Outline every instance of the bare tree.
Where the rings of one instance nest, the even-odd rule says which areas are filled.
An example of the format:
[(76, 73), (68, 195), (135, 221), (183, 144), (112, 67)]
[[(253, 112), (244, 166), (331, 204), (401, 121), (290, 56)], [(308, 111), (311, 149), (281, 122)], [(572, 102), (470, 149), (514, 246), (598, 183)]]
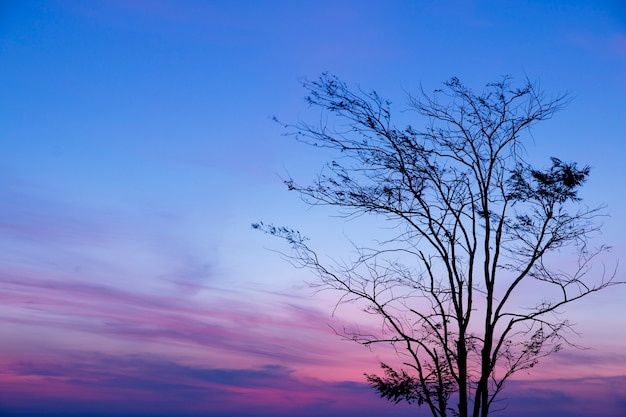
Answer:
[[(477, 94), (454, 77), (432, 94), (409, 95), (409, 108), (425, 121), (425, 128), (395, 128), (391, 122), (390, 103), (375, 93), (352, 88), (326, 73), (318, 81), (304, 81), (309, 105), (322, 109), (321, 124), (284, 125), (297, 139), (311, 145), (339, 151), (337, 160), (331, 161), (311, 185), (301, 185), (290, 178), (284, 181), (289, 190), (297, 191), (307, 203), (337, 206), (347, 216), (375, 214), (393, 222), (397, 235), (373, 247), (358, 247), (359, 258), (347, 264), (324, 263), (299, 232), (287, 228), (259, 223), (252, 226), (287, 240), (292, 246), (291, 260), (318, 273), (317, 285), (341, 292), (339, 303), (357, 302), (383, 324), (376, 335), (347, 329), (343, 334), (363, 345), (393, 344), (407, 368), (397, 370), (383, 363), (383, 375), (365, 375), (370, 384), (384, 397), (396, 402), (407, 401), (428, 407), (433, 416), (487, 417), (508, 379), (518, 371), (534, 367), (540, 359), (567, 345), (571, 324), (556, 314), (562, 306), (615, 284), (615, 273), (591, 276), (592, 260), (609, 247), (592, 248), (587, 241), (599, 228), (604, 207), (588, 208), (576, 194), (591, 170), (553, 157), (547, 170), (529, 165), (522, 138), (533, 124), (550, 118), (567, 103), (567, 96), (547, 97), (529, 80), (521, 88), (513, 88), (508, 77), (486, 86), (485, 91)], [(568, 271), (558, 260), (569, 247), (576, 260)], [(538, 300), (529, 301), (523, 296), (530, 282)]]

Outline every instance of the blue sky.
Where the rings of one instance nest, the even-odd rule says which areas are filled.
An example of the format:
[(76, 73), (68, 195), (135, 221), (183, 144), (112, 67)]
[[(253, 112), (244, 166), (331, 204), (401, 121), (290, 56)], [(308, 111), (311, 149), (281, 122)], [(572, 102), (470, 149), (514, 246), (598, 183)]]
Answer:
[[(368, 219), (345, 223), (326, 208), (310, 208), (284, 189), (281, 177), (313, 178), (328, 156), (292, 141), (271, 118), (294, 122), (317, 116), (306, 107), (300, 78), (316, 79), (324, 70), (391, 99), (398, 125), (411, 121), (406, 109), (406, 92), (434, 89), (455, 75), (477, 90), (506, 74), (539, 81), (548, 94), (570, 93), (572, 100), (565, 110), (535, 128), (528, 156), (542, 165), (554, 156), (592, 166), (592, 175), (582, 194), (589, 205), (606, 204), (610, 214), (598, 239), (614, 247), (604, 261), (610, 269), (626, 250), (622, 157), (625, 153), (626, 41), (626, 6), (620, 1), (393, 1), (384, 3), (365, 1), (92, 1), (5, 1), (0, 6), (0, 284), (0, 413), (7, 415), (53, 409), (61, 415), (99, 413), (107, 403), (119, 415), (172, 412), (205, 415), (307, 415), (376, 412), (415, 412), (385, 403), (364, 387), (363, 372), (373, 372), (388, 352), (370, 352), (336, 338), (327, 324), (339, 324), (342, 316), (332, 317), (334, 296), (315, 293), (305, 285), (307, 272), (293, 269), (273, 252), (283, 246), (249, 228), (258, 219), (287, 224), (304, 231), (326, 253), (348, 253), (347, 235), (361, 237), (371, 224)], [(586, 300), (569, 311), (590, 351), (568, 352), (518, 382), (518, 393), (502, 416), (516, 417), (530, 403), (532, 415), (573, 415), (586, 404), (605, 403), (607, 416), (615, 416), (625, 405), (624, 390), (603, 389), (599, 396), (573, 395), (576, 390), (592, 393), (598, 387), (626, 387), (625, 337), (614, 330), (623, 327), (625, 289), (619, 288)]]

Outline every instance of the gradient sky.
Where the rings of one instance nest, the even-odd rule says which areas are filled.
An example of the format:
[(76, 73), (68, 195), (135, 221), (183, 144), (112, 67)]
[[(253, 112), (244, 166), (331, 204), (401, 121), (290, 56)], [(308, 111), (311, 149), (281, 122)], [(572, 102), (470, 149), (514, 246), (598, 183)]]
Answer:
[[(374, 372), (389, 353), (381, 348), (372, 352), (336, 337), (331, 328), (351, 321), (351, 312), (333, 312), (335, 294), (314, 292), (304, 282), (313, 277), (283, 261), (273, 250), (286, 249), (281, 243), (249, 228), (260, 219), (302, 229), (324, 253), (348, 253), (347, 237), (359, 236), (368, 219), (347, 223), (327, 209), (308, 207), (282, 186), (281, 176), (312, 179), (327, 158), (285, 136), (271, 117), (294, 121), (308, 117), (300, 77), (315, 78), (326, 71), (392, 99), (399, 118), (405, 117), (405, 91), (432, 90), (453, 75), (477, 89), (505, 74), (539, 81), (548, 93), (571, 92), (572, 104), (549, 121), (536, 126), (529, 155), (546, 164), (550, 155), (592, 166), (592, 175), (582, 194), (590, 205), (607, 204), (609, 214), (598, 242), (614, 246), (604, 261), (610, 269), (626, 251), (626, 228), (623, 156), (626, 152), (626, 9), (623, 1), (227, 1), (108, 0), (44, 1), (0, 1), (0, 416), (54, 415), (63, 416), (337, 416), (414, 415), (417, 409), (380, 400), (364, 383), (363, 372)], [(575, 340), (589, 350), (567, 349), (508, 384), (508, 407), (498, 416), (626, 416), (626, 288), (615, 288), (585, 300), (565, 311), (582, 334)]]

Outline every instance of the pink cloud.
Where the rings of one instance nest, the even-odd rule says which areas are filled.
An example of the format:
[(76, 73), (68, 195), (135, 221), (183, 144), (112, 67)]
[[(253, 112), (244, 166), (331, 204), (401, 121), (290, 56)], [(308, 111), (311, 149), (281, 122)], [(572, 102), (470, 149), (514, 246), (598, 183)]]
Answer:
[[(281, 415), (316, 415), (321, 407), (337, 412), (354, 407), (354, 402), (357, 398), (361, 410), (370, 412), (375, 411), (381, 413), (392, 405), (379, 400), (364, 384), (348, 383), (329, 383), (315, 379), (303, 379), (296, 377), (292, 370), (279, 366), (267, 366), (255, 369), (211, 369), (178, 364), (161, 357), (133, 355), (124, 356), (88, 355), (74, 356), (72, 362), (58, 363), (35, 361), (13, 363), (0, 378), (0, 391), (5, 398), (0, 398), (7, 408), (52, 407), (56, 405), (64, 409), (84, 409), (99, 404), (107, 404), (112, 413), (120, 410), (179, 414), (194, 412), (214, 413), (237, 412), (258, 415), (274, 413)], [(395, 407), (401, 411), (408, 407)]]
[[(112, 355), (83, 353), (63, 362), (56, 360), (20, 360), (4, 362), (0, 382), (0, 403), (10, 410), (70, 410), (87, 413), (104, 405), (113, 414), (124, 412), (156, 412), (181, 415), (196, 413), (231, 413), (239, 415), (320, 415), (338, 416), (347, 413), (368, 416), (391, 414), (402, 416), (415, 415), (415, 407), (404, 405), (396, 406), (378, 398), (364, 383), (348, 382), (329, 382), (314, 378), (302, 378), (290, 368), (274, 365), (245, 369), (209, 368), (178, 363), (161, 356), (149, 355)], [(621, 377), (515, 381), (509, 383), (506, 416), (511, 417), (532, 416), (584, 416), (601, 414), (608, 417), (619, 417), (626, 400), (626, 375)]]
[(626, 375), (612, 377), (598, 378), (582, 378), (512, 381), (507, 385), (509, 401), (507, 415), (511, 417), (519, 417), (531, 415), (541, 415), (542, 409), (550, 409), (556, 416), (583, 417), (595, 415), (601, 415), (607, 417), (622, 417), (626, 404)]
[[(372, 352), (340, 339), (327, 327), (330, 317), (303, 300), (272, 293), (249, 294), (242, 290), (206, 287), (194, 296), (146, 292), (73, 279), (63, 275), (5, 271), (1, 278), (0, 336), (5, 343), (0, 348), (0, 404), (25, 411), (30, 406), (48, 410), (51, 404), (86, 412), (101, 406), (132, 412), (166, 412), (180, 408), (190, 412), (219, 413), (231, 412), (284, 415), (316, 415), (315, 410), (325, 407), (333, 412), (387, 413), (391, 405), (380, 399), (364, 384), (363, 372), (377, 372), (377, 357), (391, 358), (384, 349)], [(515, 409), (527, 410), (527, 414), (540, 416), (540, 405), (552, 402), (558, 410), (593, 409), (600, 400), (613, 401), (612, 410), (623, 398), (619, 391), (607, 389), (607, 384), (620, 388), (626, 371), (620, 358), (567, 350), (548, 359), (531, 373), (511, 381), (507, 392)], [(575, 408), (580, 399), (596, 405)], [(597, 371), (613, 364), (614, 373)], [(393, 408), (401, 415), (405, 408)]]
[[(249, 366), (267, 363), (289, 364), (307, 369), (317, 376), (331, 375), (336, 379), (348, 369), (341, 357), (351, 349), (334, 335), (327, 325), (328, 317), (314, 309), (268, 298), (257, 303), (245, 303), (246, 297), (229, 297), (216, 288), (214, 297), (202, 301), (174, 296), (134, 293), (99, 284), (16, 276), (0, 280), (3, 287), (3, 303), (0, 307), (0, 322), (5, 323), (5, 335), (14, 328), (12, 347), (18, 352), (25, 343), (37, 343), (44, 349), (70, 349), (77, 345), (99, 351), (103, 348), (122, 350), (155, 352), (164, 349), (174, 355), (192, 355), (198, 361), (211, 361)], [(354, 358), (369, 357), (369, 364), (376, 362), (364, 350)], [(329, 372), (334, 367), (339, 367), (339, 371)], [(351, 374), (361, 376), (362, 370)]]

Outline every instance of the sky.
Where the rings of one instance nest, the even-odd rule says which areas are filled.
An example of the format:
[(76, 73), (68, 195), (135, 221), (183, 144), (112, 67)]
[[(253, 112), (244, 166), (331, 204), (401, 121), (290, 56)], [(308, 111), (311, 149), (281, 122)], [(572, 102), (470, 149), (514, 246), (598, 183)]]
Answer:
[[(366, 217), (349, 223), (327, 208), (309, 207), (283, 186), (282, 177), (313, 179), (329, 156), (294, 141), (271, 117), (293, 122), (310, 118), (300, 81), (328, 72), (351, 84), (389, 97), (399, 118), (406, 118), (406, 92), (435, 89), (454, 75), (476, 90), (504, 75), (535, 80), (550, 94), (570, 93), (568, 107), (533, 130), (528, 155), (546, 163), (552, 155), (592, 166), (592, 174), (581, 195), (590, 206), (606, 204), (608, 215), (598, 241), (614, 248), (602, 261), (611, 270), (626, 251), (626, 229), (623, 156), (626, 152), (626, 5), (621, 1), (313, 1), (173, 1), (166, 0), (2, 1), (0, 5), (0, 416), (336, 416), (415, 415), (415, 406), (395, 405), (379, 398), (366, 384), (363, 374), (377, 372), (379, 362), (394, 355), (385, 349), (369, 350), (337, 336), (332, 330), (350, 322), (352, 312), (334, 311), (337, 294), (315, 291), (306, 284), (314, 278), (306, 271), (292, 268), (276, 251), (285, 250), (283, 243), (250, 228), (258, 220), (286, 224), (303, 231), (322, 252), (339, 256), (350, 251), (349, 239), (374, 226)], [(564, 313), (578, 325), (576, 341), (588, 349), (565, 349), (507, 385), (508, 406), (495, 416), (626, 416), (626, 287), (613, 288), (569, 307)]]

